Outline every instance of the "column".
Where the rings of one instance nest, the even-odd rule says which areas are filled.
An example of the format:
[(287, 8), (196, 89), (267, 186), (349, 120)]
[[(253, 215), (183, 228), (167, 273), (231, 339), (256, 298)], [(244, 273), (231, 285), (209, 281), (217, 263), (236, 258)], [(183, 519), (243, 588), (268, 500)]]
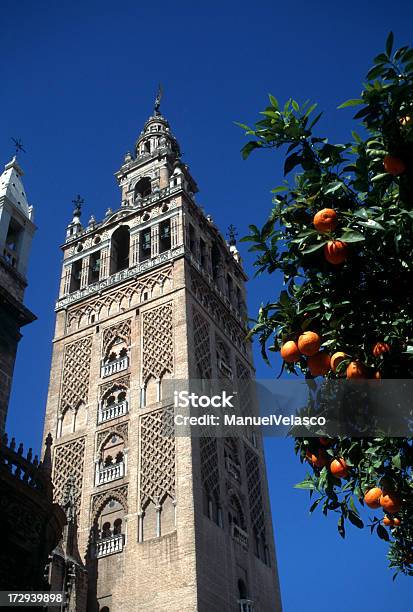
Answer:
[(162, 189), (169, 186), (169, 174), (167, 165), (166, 164), (160, 168), (160, 181), (159, 185), (160, 189)]
[(177, 247), (179, 243), (179, 217), (180, 216), (176, 215), (172, 217), (170, 221), (171, 225), (171, 247), (172, 249)]
[(159, 253), (159, 224), (154, 224), (156, 225), (151, 226), (151, 258), (156, 257)]
[(61, 283), (61, 289), (60, 296), (65, 295), (69, 293), (70, 291), (70, 284), (72, 272), (72, 264), (67, 264), (69, 265), (64, 266), (63, 271)]
[(136, 233), (131, 235), (130, 250), (129, 255), (130, 267), (132, 267), (138, 264), (139, 262), (140, 235), (140, 232), (136, 232)]
[(109, 247), (104, 247), (101, 251), (101, 261), (99, 279), (100, 280), (107, 278), (109, 274)]
[(90, 258), (90, 254), (82, 259), (81, 277), (80, 282), (80, 289), (83, 289), (88, 286), (89, 282), (89, 278)]
[(157, 537), (160, 537), (161, 535), (161, 504), (160, 506), (159, 504), (155, 506), (156, 514), (156, 529)]

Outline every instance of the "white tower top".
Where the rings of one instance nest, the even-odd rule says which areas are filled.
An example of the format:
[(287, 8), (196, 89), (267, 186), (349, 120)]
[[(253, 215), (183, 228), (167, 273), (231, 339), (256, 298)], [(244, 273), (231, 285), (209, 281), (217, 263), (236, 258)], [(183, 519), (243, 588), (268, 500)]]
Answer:
[(29, 205), (21, 178), (23, 175), (23, 171), (17, 161), (15, 155), (10, 162), (6, 164), (3, 172), (0, 177), (0, 198), (4, 196), (7, 197), (10, 203), (15, 205), (29, 220), (33, 221), (33, 207)]

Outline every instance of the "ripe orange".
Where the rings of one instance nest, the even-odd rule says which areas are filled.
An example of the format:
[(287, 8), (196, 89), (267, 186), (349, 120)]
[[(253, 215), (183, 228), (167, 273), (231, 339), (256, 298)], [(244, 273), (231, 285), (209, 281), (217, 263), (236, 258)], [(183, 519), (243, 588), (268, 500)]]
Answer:
[(380, 507), (380, 498), (383, 492), (379, 487), (373, 487), (367, 491), (364, 497), (364, 502), (369, 508), (376, 509)]
[(405, 164), (402, 159), (391, 155), (386, 155), (383, 160), (384, 166), (385, 171), (395, 176), (399, 176), (405, 172), (406, 168)]
[(313, 466), (320, 468), (324, 467), (328, 462), (329, 458), (328, 456), (322, 448), (318, 452), (318, 456), (310, 452), (312, 451), (307, 450), (306, 455), (307, 460), (312, 463)]
[(342, 458), (338, 458), (340, 459), (335, 459), (331, 462), (330, 467), (330, 472), (335, 476), (338, 478), (342, 478), (348, 476), (348, 467), (344, 459)]
[(297, 345), (294, 341), (286, 341), (282, 346), (280, 352), (282, 359), (288, 363), (296, 362), (300, 360), (301, 355)]
[(366, 368), (363, 364), (357, 361), (351, 361), (346, 370), (346, 375), (347, 379), (355, 378), (358, 379), (366, 378), (367, 373)]
[(388, 518), (390, 517), (385, 516), (382, 522), (386, 526), (392, 526), (394, 523), (394, 519)]
[(348, 357), (344, 352), (339, 351), (339, 352), (334, 353), (330, 361), (331, 368), (333, 372), (336, 372), (339, 363)]
[(334, 231), (337, 226), (338, 222), (337, 215), (336, 211), (330, 208), (325, 208), (316, 213), (313, 219), (313, 224), (316, 230), (321, 233), (326, 233)]
[(374, 357), (378, 357), (383, 354), (386, 353), (390, 352), (390, 345), (384, 342), (378, 342), (373, 346), (372, 351), (372, 353)]
[(304, 355), (309, 356), (314, 356), (319, 351), (321, 344), (321, 340), (320, 336), (316, 333), (311, 331), (306, 331), (298, 337), (298, 348), (300, 352)]
[(401, 507), (401, 502), (399, 498), (396, 494), (392, 493), (383, 494), (380, 498), (380, 504), (385, 511), (393, 514), (399, 512)]
[(324, 376), (329, 372), (330, 368), (330, 356), (325, 352), (319, 352), (314, 355), (309, 357), (307, 361), (307, 364), (311, 374), (314, 376)]
[(324, 256), (326, 260), (330, 263), (334, 265), (338, 265), (344, 262), (347, 258), (348, 250), (347, 243), (340, 240), (330, 240), (324, 247)]

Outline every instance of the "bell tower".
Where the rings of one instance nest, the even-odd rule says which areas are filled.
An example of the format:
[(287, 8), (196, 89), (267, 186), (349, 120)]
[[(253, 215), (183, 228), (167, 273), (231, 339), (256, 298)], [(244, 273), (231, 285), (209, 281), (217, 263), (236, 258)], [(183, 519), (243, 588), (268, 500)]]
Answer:
[(22, 180), (23, 172), (15, 156), (11, 161), (7, 163), (0, 177), (0, 437), (4, 432), (13, 372), (18, 343), (21, 337), (20, 328), (37, 318), (23, 304), (24, 292), (27, 285), (26, 276), (30, 248), (35, 229), (33, 218), (33, 208), (28, 203)]
[(197, 186), (181, 156), (179, 145), (157, 104), (151, 117), (147, 120), (132, 153), (128, 153), (116, 176), (121, 192), (121, 204), (98, 222), (92, 216), (86, 226), (81, 223), (81, 198), (77, 198), (64, 245), (60, 292), (56, 305), (56, 322), (45, 431), (53, 436), (53, 478), (56, 501), (63, 501), (66, 484), (70, 478), (75, 490), (79, 548), (88, 569), (88, 611), (115, 612), (184, 612), (272, 612), (281, 608), (262, 442), (258, 433), (248, 433), (236, 439), (196, 438), (165, 435), (165, 423), (173, 423), (174, 403), (168, 392), (168, 380), (223, 378), (242, 381), (246, 387), (253, 374), (250, 348), (246, 340), (245, 276), (233, 237), (228, 245), (212, 221), (195, 202)]

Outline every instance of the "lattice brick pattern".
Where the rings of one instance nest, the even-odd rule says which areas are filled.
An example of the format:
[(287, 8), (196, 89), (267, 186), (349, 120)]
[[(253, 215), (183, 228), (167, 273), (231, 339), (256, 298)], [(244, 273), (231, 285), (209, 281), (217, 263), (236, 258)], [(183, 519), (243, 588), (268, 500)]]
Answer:
[(142, 295), (147, 290), (151, 295), (155, 288), (159, 287), (161, 292), (166, 282), (172, 280), (172, 267), (170, 266), (147, 276), (116, 289), (88, 302), (87, 304), (82, 303), (81, 305), (74, 307), (68, 311), (68, 327), (77, 329), (89, 323), (93, 314), (95, 317), (95, 321), (101, 320), (109, 316), (110, 312), (122, 312), (122, 308), (127, 309), (131, 308), (133, 304), (139, 303)]
[(205, 435), (199, 438), (200, 444), (201, 470), (201, 476), (202, 482), (205, 488), (211, 496), (214, 495), (218, 500), (219, 496), (219, 478), (218, 455), (217, 438)]
[(263, 503), (262, 488), (261, 479), (260, 460), (257, 454), (245, 445), (245, 459), (247, 479), (247, 483), (251, 524), (258, 535), (265, 532), (265, 521)]
[(115, 340), (119, 338), (125, 341), (129, 346), (131, 335), (131, 319), (126, 320), (122, 321), (117, 324), (112, 326), (105, 329), (103, 333), (103, 354), (105, 354), (110, 346)]
[(143, 509), (150, 500), (157, 506), (167, 495), (175, 500), (175, 438), (173, 434), (173, 408), (169, 407), (161, 410), (154, 411), (142, 416), (140, 421), (140, 504)]
[(210, 326), (206, 319), (197, 311), (194, 308), (193, 313), (194, 345), (195, 361), (198, 373), (198, 377), (201, 379), (211, 379), (211, 361), (210, 338)]
[(83, 472), (85, 445), (85, 438), (79, 438), (70, 442), (55, 447), (54, 453), (53, 470), (54, 501), (59, 502), (63, 501), (65, 486), (68, 479), (71, 475), (74, 480), (76, 495), (75, 502), (77, 513), (79, 514), (81, 494), (82, 492)]
[(172, 318), (172, 302), (169, 302), (143, 313), (143, 356), (142, 360), (143, 366), (143, 382), (146, 383), (151, 376), (159, 380), (166, 372), (173, 373), (173, 341)]
[(239, 399), (239, 405), (241, 409), (243, 415), (251, 416), (252, 406), (252, 390), (253, 380), (252, 382), (250, 371), (241, 361), (237, 360), (236, 363), (236, 370), (238, 387)]
[(69, 344), (65, 347), (60, 407), (61, 412), (65, 412), (67, 408), (76, 409), (81, 402), (87, 403), (88, 399), (92, 338), (90, 335)]

